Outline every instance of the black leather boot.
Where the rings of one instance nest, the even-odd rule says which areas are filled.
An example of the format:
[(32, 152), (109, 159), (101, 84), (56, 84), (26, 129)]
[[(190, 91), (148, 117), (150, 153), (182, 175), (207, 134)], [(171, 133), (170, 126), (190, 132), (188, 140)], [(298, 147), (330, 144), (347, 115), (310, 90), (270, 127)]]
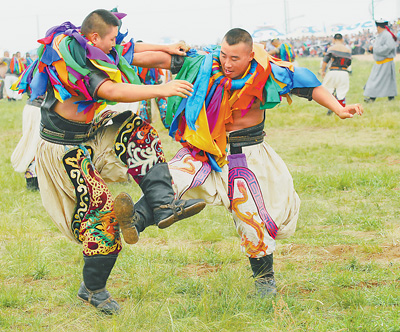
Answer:
[(172, 180), (167, 163), (158, 163), (152, 167), (142, 179), (139, 185), (149, 206), (153, 210), (154, 222), (159, 228), (164, 228), (168, 227), (177, 221), (189, 217), (198, 213), (207, 205), (202, 199), (176, 200), (172, 185)]
[(137, 221), (135, 225), (137, 230), (139, 233), (144, 231), (147, 227), (155, 224), (154, 218), (153, 211), (149, 205), (148, 204), (144, 196), (142, 196), (135, 205), (135, 209), (137, 217)]
[(250, 263), (253, 273), (253, 277), (255, 278), (255, 282), (256, 292), (258, 296), (262, 298), (276, 296), (277, 292), (276, 281), (275, 283), (273, 268), (273, 254), (272, 254), (259, 258), (249, 258)]
[(138, 242), (139, 238), (139, 233), (143, 231), (147, 227), (154, 224), (153, 212), (143, 195), (135, 205), (129, 194), (122, 192), (114, 199), (114, 211), (116, 219), (120, 226), (125, 242), (129, 244), (134, 244)]
[(78, 298), (92, 305), (104, 313), (109, 314), (115, 314), (120, 311), (120, 307), (116, 301), (112, 298), (110, 294), (106, 289), (106, 282), (117, 259), (117, 255), (97, 255), (93, 256), (84, 256), (83, 281), (78, 292)]

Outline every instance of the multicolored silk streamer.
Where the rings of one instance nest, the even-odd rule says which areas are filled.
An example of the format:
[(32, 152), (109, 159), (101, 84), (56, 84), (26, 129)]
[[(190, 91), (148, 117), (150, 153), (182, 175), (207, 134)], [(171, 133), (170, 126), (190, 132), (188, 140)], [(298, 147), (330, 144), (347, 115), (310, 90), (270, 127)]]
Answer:
[(15, 56), (14, 55), (11, 59), (10, 64), (10, 70), (12, 74), (19, 75), (23, 72), (25, 68), (24, 64), (23, 64), (21, 59), (20, 59)]

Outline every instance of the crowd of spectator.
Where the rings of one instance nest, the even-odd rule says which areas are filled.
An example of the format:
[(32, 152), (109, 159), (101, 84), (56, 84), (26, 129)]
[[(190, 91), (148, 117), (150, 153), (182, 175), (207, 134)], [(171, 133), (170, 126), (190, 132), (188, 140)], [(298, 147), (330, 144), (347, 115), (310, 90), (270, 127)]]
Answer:
[[(297, 38), (290, 38), (285, 41), (291, 44), (297, 56), (302, 57), (311, 56), (318, 57), (322, 57), (332, 42), (333, 35), (331, 36), (324, 36), (320, 37), (314, 36), (305, 36)], [(343, 34), (344, 41), (351, 49), (352, 55), (367, 54), (376, 37), (376, 33), (375, 29), (366, 29), (355, 34)], [(397, 21), (391, 22), (390, 30), (398, 37), (398, 42), (397, 53), (400, 53), (400, 17)], [(270, 43), (266, 42), (266, 49), (268, 50), (274, 47)]]

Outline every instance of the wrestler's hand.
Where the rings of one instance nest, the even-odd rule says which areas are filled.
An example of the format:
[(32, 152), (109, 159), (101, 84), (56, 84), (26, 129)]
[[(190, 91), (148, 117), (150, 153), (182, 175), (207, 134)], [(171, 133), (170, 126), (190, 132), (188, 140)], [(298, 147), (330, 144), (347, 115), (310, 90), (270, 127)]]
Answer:
[(190, 50), (190, 46), (187, 45), (184, 41), (180, 41), (180, 42), (173, 44), (167, 46), (167, 52), (172, 55), (173, 54), (181, 55), (182, 56), (186, 56), (186, 52)]
[(353, 104), (351, 105), (347, 105), (337, 112), (336, 113), (341, 119), (352, 118), (355, 114), (362, 115), (364, 111), (362, 105), (360, 104)]
[(184, 98), (188, 98), (187, 97), (192, 95), (193, 89), (193, 85), (190, 83), (184, 80), (173, 80), (161, 86), (159, 86), (163, 88), (163, 92), (166, 97), (177, 96)]

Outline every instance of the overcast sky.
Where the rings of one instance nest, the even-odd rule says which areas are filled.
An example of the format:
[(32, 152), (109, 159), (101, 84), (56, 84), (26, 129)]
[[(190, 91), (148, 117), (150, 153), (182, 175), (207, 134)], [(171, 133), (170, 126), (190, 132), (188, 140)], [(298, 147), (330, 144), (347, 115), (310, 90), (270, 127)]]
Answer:
[(19, 51), (24, 52), (34, 49), (38, 46), (37, 39), (43, 37), (48, 28), (68, 20), (78, 27), (86, 15), (95, 9), (100, 8), (110, 9), (116, 5), (119, 11), (128, 14), (123, 20), (122, 32), (128, 30), (130, 37), (153, 43), (166, 43), (183, 39), (190, 44), (206, 44), (217, 43), (227, 30), (233, 27), (242, 27), (252, 33), (260, 27), (268, 25), (282, 32), (288, 31), (292, 32), (303, 26), (315, 26), (320, 28), (336, 24), (345, 24), (349, 25), (372, 19), (372, 3), (374, 3), (374, 12), (376, 20), (381, 17), (389, 20), (393, 20), (400, 16), (400, 0), (212, 0), (114, 0), (114, 2), (99, 0), (94, 1), (74, 0), (57, 1), (41, 0), (9, 0), (1, 2), (0, 11), (0, 57), (6, 49), (12, 53)]

